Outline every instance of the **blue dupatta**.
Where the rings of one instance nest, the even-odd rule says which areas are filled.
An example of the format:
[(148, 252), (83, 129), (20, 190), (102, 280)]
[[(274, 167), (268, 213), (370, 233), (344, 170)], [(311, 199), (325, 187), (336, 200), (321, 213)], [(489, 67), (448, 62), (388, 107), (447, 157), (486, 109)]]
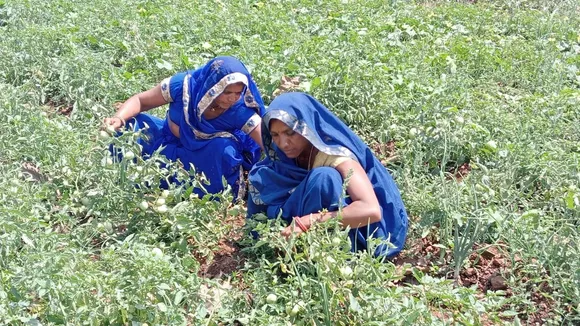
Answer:
[[(229, 138), (236, 138), (236, 129), (242, 131), (253, 128), (260, 120), (241, 121), (246, 124), (240, 128), (234, 123), (239, 121), (240, 115), (248, 108), (252, 110), (260, 117), (264, 114), (265, 108), (260, 93), (249, 72), (241, 61), (233, 57), (227, 56), (220, 56), (211, 60), (204, 66), (192, 72), (188, 72), (172, 77), (183, 76), (183, 80), (176, 80), (177, 89), (172, 89), (168, 78), (161, 83), (163, 97), (170, 102), (170, 113), (175, 112), (180, 118), (171, 120), (180, 127), (180, 141), (187, 148), (194, 151), (208, 144), (207, 140), (218, 137)], [(236, 83), (243, 83), (245, 87), (241, 97), (234, 105), (215, 119), (208, 120), (203, 115), (214, 99), (221, 95), (227, 86)]]
[[(269, 130), (270, 119), (279, 119), (306, 138), (320, 151), (330, 155), (337, 155), (349, 157), (359, 162), (371, 181), (382, 210), (382, 217), (381, 221), (356, 229), (350, 230), (349, 235), (353, 244), (353, 250), (366, 249), (368, 236), (389, 240), (395, 247), (379, 246), (375, 252), (375, 256), (394, 256), (401, 250), (405, 241), (407, 229), (407, 215), (398, 189), (394, 181), (386, 169), (374, 155), (367, 145), (347, 126), (324, 106), (309, 95), (302, 93), (287, 93), (279, 96), (271, 103), (267, 112), (262, 118), (262, 137), (266, 154), (266, 158), (254, 166), (249, 175), (251, 201), (248, 206), (248, 217), (261, 211), (266, 213), (269, 218), (276, 218), (280, 212), (285, 220), (291, 221), (291, 216), (282, 211), (282, 207), (303, 207), (304, 211), (297, 213), (303, 215), (326, 208), (336, 210), (339, 204), (328, 207), (304, 207), (300, 204), (307, 198), (297, 198), (291, 194), (304, 186), (303, 182), (316, 170), (326, 168), (316, 168), (310, 171), (297, 166), (294, 159), (290, 159), (273, 143)], [(322, 197), (333, 197), (337, 194), (322, 194)], [(289, 199), (297, 203), (288, 203)]]

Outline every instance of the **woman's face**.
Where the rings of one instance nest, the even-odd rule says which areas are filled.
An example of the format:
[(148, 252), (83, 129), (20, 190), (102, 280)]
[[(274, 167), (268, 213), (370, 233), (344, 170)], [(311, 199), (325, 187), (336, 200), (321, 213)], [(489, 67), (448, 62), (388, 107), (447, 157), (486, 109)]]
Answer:
[(297, 158), (304, 150), (308, 148), (310, 144), (308, 140), (304, 137), (290, 128), (286, 124), (281, 121), (273, 118), (270, 122), (270, 134), (274, 142), (285, 154), (289, 158)]
[(220, 109), (224, 110), (229, 109), (232, 105), (238, 101), (241, 96), (243, 89), (244, 91), (245, 85), (242, 83), (232, 84), (227, 86), (223, 92), (214, 100), (214, 106)]

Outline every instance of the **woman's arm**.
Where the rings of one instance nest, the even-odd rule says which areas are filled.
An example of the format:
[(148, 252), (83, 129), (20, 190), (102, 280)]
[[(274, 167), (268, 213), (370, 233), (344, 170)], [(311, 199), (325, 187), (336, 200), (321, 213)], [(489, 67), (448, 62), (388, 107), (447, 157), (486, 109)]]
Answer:
[(160, 84), (150, 89), (132, 96), (120, 106), (116, 113), (113, 117), (105, 118), (104, 122), (106, 126), (111, 126), (115, 129), (122, 128), (126, 121), (134, 117), (140, 113), (168, 103), (163, 97)]
[(258, 124), (249, 134), (252, 139), (259, 145), (262, 150), (264, 149), (263, 146), (261, 134), (261, 124)]
[[(382, 212), (377, 198), (372, 185), (366, 173), (360, 164), (356, 161), (352, 160), (348, 160), (338, 165), (336, 168), (345, 180), (352, 170), (352, 174), (347, 185), (347, 194), (351, 197), (352, 203), (342, 209), (342, 218), (341, 222), (342, 226), (349, 226), (352, 228), (357, 228), (380, 221), (382, 217)], [(325, 212), (309, 214), (298, 218), (305, 228), (309, 229), (313, 223), (320, 221), (324, 221), (337, 216), (338, 212)], [(302, 230), (297, 226), (292, 230), (293, 226), (291, 225), (282, 231), (282, 234), (287, 237), (292, 233), (302, 233)]]

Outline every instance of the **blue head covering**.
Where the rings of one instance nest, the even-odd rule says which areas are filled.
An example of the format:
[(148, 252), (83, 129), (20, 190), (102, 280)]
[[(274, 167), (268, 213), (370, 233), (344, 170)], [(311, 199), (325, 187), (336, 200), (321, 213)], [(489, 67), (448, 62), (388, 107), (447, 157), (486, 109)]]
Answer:
[[(199, 149), (207, 144), (204, 140), (220, 137), (236, 137), (233, 128), (221, 127), (216, 129), (216, 126), (231, 126), (234, 121), (238, 120), (243, 109), (250, 109), (260, 116), (264, 114), (264, 105), (257, 87), (245, 66), (238, 59), (228, 56), (220, 56), (211, 60), (204, 66), (192, 72), (186, 74), (183, 80), (182, 100), (174, 102), (169, 105), (182, 105), (183, 113), (179, 121), (173, 121), (180, 126), (180, 139), (184, 146), (191, 150)], [(224, 112), (218, 117), (209, 121), (203, 115), (210, 105), (225, 89), (230, 84), (243, 83), (245, 87), (239, 100), (230, 108)]]
[[(296, 165), (295, 160), (289, 158), (273, 143), (269, 130), (270, 119), (278, 119), (303, 136), (320, 151), (330, 155), (336, 155), (349, 157), (359, 162), (372, 183), (376, 195), (382, 209), (382, 220), (370, 226), (384, 230), (383, 235), (388, 235), (390, 242), (397, 247), (377, 254), (393, 255), (400, 251), (405, 241), (407, 228), (407, 215), (397, 187), (387, 170), (374, 155), (367, 145), (347, 126), (324, 106), (309, 95), (302, 93), (286, 93), (279, 96), (271, 103), (267, 112), (262, 118), (262, 136), (266, 158), (254, 166), (249, 175), (251, 199), (255, 205), (278, 206), (284, 204), (290, 194), (306, 177), (309, 171)], [(366, 238), (365, 232), (359, 234)]]

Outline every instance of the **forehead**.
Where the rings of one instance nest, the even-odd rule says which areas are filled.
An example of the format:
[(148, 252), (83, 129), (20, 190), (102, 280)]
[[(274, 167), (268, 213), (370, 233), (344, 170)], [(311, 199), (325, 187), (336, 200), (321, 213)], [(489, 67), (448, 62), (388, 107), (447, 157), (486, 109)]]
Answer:
[(272, 118), (274, 119), (271, 119), (269, 124), (270, 124), (269, 128), (271, 132), (279, 133), (282, 132), (286, 131), (290, 129), (290, 127), (280, 120), (276, 119)]
[(245, 85), (241, 82), (238, 83), (232, 84), (231, 84), (226, 87), (224, 91), (235, 92), (240, 92), (244, 89)]

